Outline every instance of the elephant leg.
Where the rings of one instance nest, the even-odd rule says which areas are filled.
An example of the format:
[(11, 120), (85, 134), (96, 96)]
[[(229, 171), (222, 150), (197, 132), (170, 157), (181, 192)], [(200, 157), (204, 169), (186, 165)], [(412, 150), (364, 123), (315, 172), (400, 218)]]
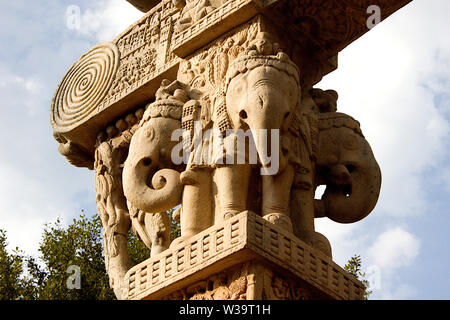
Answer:
[(295, 235), (300, 239), (311, 246), (323, 252), (323, 253), (331, 258), (332, 254), (331, 246), (327, 238), (323, 235), (315, 231), (315, 225), (314, 221), (315, 217), (314, 195), (315, 191), (312, 187), (307, 190), (303, 189), (292, 189), (291, 208), (291, 216)]
[(181, 235), (182, 236), (174, 240), (172, 246), (177, 244), (197, 234), (213, 225), (212, 197), (211, 186), (211, 174), (209, 170), (202, 169), (200, 170), (187, 170), (181, 174), (181, 181), (184, 185), (184, 188), (182, 198), (182, 208), (180, 212)]
[(294, 177), (294, 169), (289, 165), (280, 175), (270, 175), (262, 176), (262, 216), (267, 220), (282, 227), (291, 232), (293, 231), (293, 229), (290, 217), (289, 206), (290, 193)]
[(247, 164), (238, 165), (222, 166), (215, 170), (215, 180), (217, 188), (217, 192), (219, 197), (220, 212), (217, 218), (219, 221), (227, 219), (237, 214), (246, 210), (247, 197), (248, 193), (248, 186), (251, 170), (251, 166)]
[(292, 189), (291, 208), (291, 215), (293, 226), (293, 230), (295, 235), (300, 239), (306, 243), (312, 246), (314, 241), (314, 234), (315, 230), (314, 219), (314, 196), (313, 187), (308, 190), (300, 189)]

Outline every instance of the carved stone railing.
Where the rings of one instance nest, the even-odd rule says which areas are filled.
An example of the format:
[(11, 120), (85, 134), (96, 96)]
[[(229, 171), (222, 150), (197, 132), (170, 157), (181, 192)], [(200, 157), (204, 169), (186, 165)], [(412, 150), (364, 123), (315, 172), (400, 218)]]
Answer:
[(318, 288), (327, 294), (330, 298), (348, 300), (363, 299), (364, 287), (356, 278), (349, 274), (321, 252), (311, 247), (291, 234), (265, 220), (251, 212), (244, 212), (208, 229), (195, 236), (186, 242), (170, 248), (164, 252), (141, 263), (130, 269), (125, 278), (125, 286), (128, 290), (128, 299), (160, 299), (172, 292), (185, 288), (222, 270), (250, 261), (259, 261), (276, 269), (283, 269), (282, 273), (294, 275), (311, 286)]

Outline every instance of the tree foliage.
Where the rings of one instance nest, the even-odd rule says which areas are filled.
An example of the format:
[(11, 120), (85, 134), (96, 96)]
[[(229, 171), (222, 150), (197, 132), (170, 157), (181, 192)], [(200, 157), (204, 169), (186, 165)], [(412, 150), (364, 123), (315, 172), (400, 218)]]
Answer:
[(361, 272), (362, 265), (362, 261), (360, 255), (355, 255), (349, 259), (347, 263), (344, 267), (345, 270), (356, 277), (356, 278), (362, 282), (365, 287), (364, 297), (366, 301), (372, 292), (370, 289), (370, 284), (368, 280), (366, 278), (366, 274)]
[(171, 209), (167, 211), (167, 212), (171, 220), (171, 238), (172, 240), (176, 238), (181, 236), (181, 228), (180, 224), (175, 221), (173, 217), (174, 213), (175, 213), (175, 209)]
[[(49, 300), (106, 300), (115, 299), (115, 295), (109, 285), (109, 279), (105, 270), (102, 234), (103, 230), (99, 216), (87, 217), (83, 212), (80, 217), (73, 220), (69, 226), (64, 227), (58, 218), (54, 223), (45, 225), (39, 248), (39, 256), (38, 261), (32, 257), (27, 257), (17, 249), (11, 253), (7, 252), (6, 232), (0, 230), (0, 300), (30, 299)], [(128, 246), (130, 257), (133, 263), (137, 264), (149, 258), (149, 251), (145, 246), (134, 234), (130, 232)], [(80, 289), (69, 289), (68, 282), (72, 273), (71, 265), (79, 268), (81, 278)], [(23, 273), (27, 273), (26, 278)]]
[[(80, 300), (103, 299), (110, 299), (115, 296), (109, 286), (109, 281), (105, 271), (102, 247), (102, 228), (98, 215), (88, 219), (83, 213), (78, 219), (74, 219), (72, 223), (65, 229), (60, 220), (45, 227), (39, 249), (42, 266), (32, 259), (28, 259), (28, 269), (33, 278), (37, 280), (38, 298), (46, 300)], [(67, 283), (69, 275), (68, 271), (70, 266), (77, 266), (80, 270), (82, 290), (68, 289)]]
[[(6, 232), (0, 229), (0, 300), (108, 300), (115, 299), (115, 295), (109, 285), (109, 279), (105, 270), (103, 244), (103, 231), (100, 218), (97, 214), (89, 218), (83, 213), (65, 228), (58, 218), (53, 224), (45, 224), (39, 248), (39, 259), (27, 256), (17, 248), (9, 253), (7, 249), (7, 239)], [(128, 239), (128, 251), (133, 264), (137, 264), (149, 258), (150, 252), (134, 233), (130, 232)], [(361, 259), (360, 255), (354, 255), (343, 268), (352, 274), (366, 285), (365, 299), (372, 293), (369, 289), (369, 283), (365, 278), (365, 273), (361, 272)], [(68, 282), (72, 273), (70, 266), (76, 266), (80, 272), (80, 289), (69, 289)], [(168, 213), (172, 221), (171, 235), (173, 239), (180, 236), (180, 225), (172, 219), (174, 211), (169, 209)]]
[(23, 275), (24, 271), (23, 265), (25, 260), (24, 253), (17, 248), (12, 253), (8, 253), (7, 248), (7, 240), (6, 231), (0, 229), (0, 300), (15, 300), (28, 298), (33, 298), (36, 296), (35, 287), (32, 279)]

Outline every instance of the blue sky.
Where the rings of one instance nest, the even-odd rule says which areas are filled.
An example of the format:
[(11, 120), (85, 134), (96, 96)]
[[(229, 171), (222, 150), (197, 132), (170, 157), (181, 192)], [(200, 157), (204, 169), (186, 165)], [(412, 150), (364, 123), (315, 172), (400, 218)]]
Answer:
[[(382, 191), (376, 210), (363, 221), (348, 226), (325, 220), (316, 220), (317, 229), (330, 239), (335, 261), (342, 266), (353, 254), (361, 254), (364, 268), (372, 284), (372, 299), (449, 299), (450, 279), (449, 233), (450, 229), (450, 61), (450, 23), (448, 19), (450, 0), (415, 0), (340, 53), (339, 69), (326, 77), (317, 87), (324, 89), (334, 89), (339, 92), (338, 111), (350, 114), (361, 122), (363, 132), (371, 144), (383, 173)], [(95, 44), (112, 39), (142, 15), (124, 0), (79, 1), (46, 0), (34, 1), (17, 0), (0, 2), (0, 39), (2, 46), (0, 53), (0, 90), (2, 118), (0, 146), (0, 228), (6, 229), (11, 248), (18, 246), (28, 253), (36, 255), (43, 225), (61, 217), (67, 224), (83, 210), (89, 214), (96, 214), (93, 172), (73, 167), (58, 153), (49, 122), (50, 103), (57, 85), (71, 65)], [(80, 29), (70, 28), (67, 11), (72, 4), (80, 8)]]

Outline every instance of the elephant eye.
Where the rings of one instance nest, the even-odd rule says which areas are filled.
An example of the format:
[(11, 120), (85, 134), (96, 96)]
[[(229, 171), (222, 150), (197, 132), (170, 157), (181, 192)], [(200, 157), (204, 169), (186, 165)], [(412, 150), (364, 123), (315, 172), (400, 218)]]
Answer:
[(343, 142), (342, 142), (345, 149), (350, 150), (355, 150), (359, 148), (358, 140), (357, 136), (353, 133), (350, 133), (344, 137)]
[(353, 173), (351, 172), (355, 171), (356, 167), (355, 166), (351, 164), (349, 164), (345, 165), (345, 166), (349, 173)]
[(155, 135), (154, 128), (149, 126), (146, 129), (145, 133), (148, 139), (151, 141), (154, 139)]
[(150, 166), (152, 163), (152, 159), (148, 157), (147, 157), (143, 159), (143, 162), (144, 166)]
[(258, 97), (258, 104), (262, 109), (264, 105), (264, 102), (262, 98), (260, 97)]

